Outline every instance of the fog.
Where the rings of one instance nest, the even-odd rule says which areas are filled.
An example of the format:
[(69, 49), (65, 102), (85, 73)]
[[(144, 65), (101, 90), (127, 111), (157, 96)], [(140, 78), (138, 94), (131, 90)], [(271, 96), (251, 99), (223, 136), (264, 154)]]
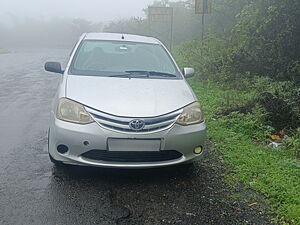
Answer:
[(113, 22), (129, 19), (132, 17), (139, 18), (146, 18), (145, 10), (149, 5), (153, 3), (153, 0), (132, 0), (128, 1), (120, 0), (87, 0), (83, 1), (63, 0), (28, 0), (24, 1), (20, 0), (1, 0), (0, 9), (0, 48), (11, 48), (27, 46), (32, 47), (51, 46), (71, 46), (83, 32), (97, 32), (102, 31), (104, 27)]
[(105, 22), (117, 19), (133, 16), (143, 16), (143, 9), (153, 2), (153, 0), (87, 0), (83, 1), (65, 0), (1, 0), (0, 12), (1, 20), (11, 24), (12, 15), (21, 20), (25, 18), (32, 18), (45, 20), (50, 18), (57, 17), (83, 18), (95, 22), (101, 21)]
[[(172, 45), (178, 45), (188, 40), (201, 38), (202, 15), (195, 14), (195, 4), (194, 0), (133, 0), (117, 0), (113, 1), (107, 0), (90, 0), (82, 1), (60, 0), (28, 0), (24, 1), (18, 0), (1, 0), (0, 11), (0, 47), (9, 50), (14, 48), (25, 47), (35, 48), (46, 47), (64, 47), (71, 48), (77, 42), (78, 38), (82, 33), (89, 32), (117, 32), (153, 36), (163, 41), (170, 49)], [(172, 22), (170, 18), (166, 20), (157, 22), (149, 20), (147, 10), (149, 6), (172, 7), (174, 14)], [(206, 23), (209, 23), (210, 15), (206, 15)], [(216, 23), (222, 25), (223, 21), (219, 21)]]

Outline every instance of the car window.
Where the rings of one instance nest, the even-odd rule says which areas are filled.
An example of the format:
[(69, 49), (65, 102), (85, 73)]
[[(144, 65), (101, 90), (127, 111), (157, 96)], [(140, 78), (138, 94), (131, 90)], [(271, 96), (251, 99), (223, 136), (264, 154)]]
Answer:
[(170, 57), (163, 47), (161, 45), (155, 44), (135, 43), (129, 42), (107, 41), (101, 41), (87, 40), (82, 42), (76, 53), (71, 66), (70, 73), (76, 75), (89, 75), (108, 76), (114, 73), (124, 73), (127, 71), (152, 71), (173, 74), (178, 78), (181, 76)]

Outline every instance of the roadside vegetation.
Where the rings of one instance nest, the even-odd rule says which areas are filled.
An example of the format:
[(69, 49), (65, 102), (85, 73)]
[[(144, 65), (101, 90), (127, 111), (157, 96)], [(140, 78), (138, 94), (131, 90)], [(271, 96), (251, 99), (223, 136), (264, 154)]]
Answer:
[(292, 224), (299, 224), (300, 206), (300, 197), (299, 193), (300, 187), (299, 180), (300, 172), (300, 165), (298, 152), (299, 144), (299, 131), (293, 136), (287, 139), (285, 143), (279, 148), (269, 147), (271, 132), (267, 127), (267, 114), (261, 106), (257, 105), (252, 109), (252, 112), (240, 112), (236, 111), (228, 113), (232, 109), (245, 104), (255, 96), (255, 91), (248, 93), (247, 91), (233, 90), (226, 90), (223, 86), (207, 81), (192, 80), (190, 83), (201, 101), (206, 115), (206, 119), (208, 127), (208, 136), (218, 150), (227, 167), (226, 178), (229, 184), (235, 189), (242, 183), (246, 187), (255, 190), (264, 195), (267, 202), (270, 206), (272, 212), (278, 215), (274, 222), (282, 223), (289, 222)]
[[(235, 15), (233, 22), (226, 27), (226, 32), (220, 32), (212, 26), (204, 41), (194, 40), (185, 43), (178, 47), (175, 52), (177, 59), (181, 66), (192, 66), (198, 71), (195, 79), (189, 82), (202, 102), (208, 125), (209, 137), (222, 156), (228, 168), (227, 180), (233, 186), (240, 183), (264, 195), (272, 210), (277, 216), (273, 221), (282, 224), (300, 224), (300, 89), (300, 34), (299, 30), (300, 22), (300, 2), (291, 0), (285, 1), (269, 0), (265, 1), (239, 1), (242, 5), (240, 12), (232, 11)], [(230, 15), (229, 11), (224, 8), (232, 6), (236, 1), (225, 0), (223, 9)], [(216, 21), (221, 18), (217, 15), (212, 18)]]

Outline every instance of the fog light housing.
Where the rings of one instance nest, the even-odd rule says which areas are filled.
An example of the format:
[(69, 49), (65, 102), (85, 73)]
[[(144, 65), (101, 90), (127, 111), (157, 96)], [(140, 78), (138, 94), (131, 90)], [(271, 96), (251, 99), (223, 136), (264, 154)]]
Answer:
[(198, 155), (202, 153), (203, 151), (203, 147), (201, 146), (199, 146), (194, 149), (194, 154)]
[(57, 151), (62, 154), (64, 154), (68, 152), (69, 150), (67, 146), (65, 145), (60, 145), (58, 146), (57, 147)]

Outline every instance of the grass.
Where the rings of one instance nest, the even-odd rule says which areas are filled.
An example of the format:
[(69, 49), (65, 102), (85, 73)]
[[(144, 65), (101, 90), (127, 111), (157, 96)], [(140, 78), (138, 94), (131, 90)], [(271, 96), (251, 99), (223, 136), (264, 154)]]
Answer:
[(233, 105), (241, 104), (248, 101), (255, 93), (232, 90), (224, 90), (214, 83), (194, 80), (190, 83), (196, 94), (199, 98), (203, 106), (206, 117), (208, 128), (208, 135), (210, 139), (223, 156), (224, 160), (230, 171), (227, 177), (228, 182), (233, 183), (242, 183), (247, 187), (252, 189), (264, 195), (271, 208), (272, 213), (279, 215), (274, 221), (283, 224), (285, 220), (292, 224), (300, 224), (300, 162), (289, 149), (285, 149), (275, 150), (259, 141), (254, 141), (254, 138), (259, 140), (266, 138), (267, 130), (260, 120), (263, 116), (259, 109), (256, 112), (247, 114), (233, 113), (227, 116), (216, 116), (223, 110)]

